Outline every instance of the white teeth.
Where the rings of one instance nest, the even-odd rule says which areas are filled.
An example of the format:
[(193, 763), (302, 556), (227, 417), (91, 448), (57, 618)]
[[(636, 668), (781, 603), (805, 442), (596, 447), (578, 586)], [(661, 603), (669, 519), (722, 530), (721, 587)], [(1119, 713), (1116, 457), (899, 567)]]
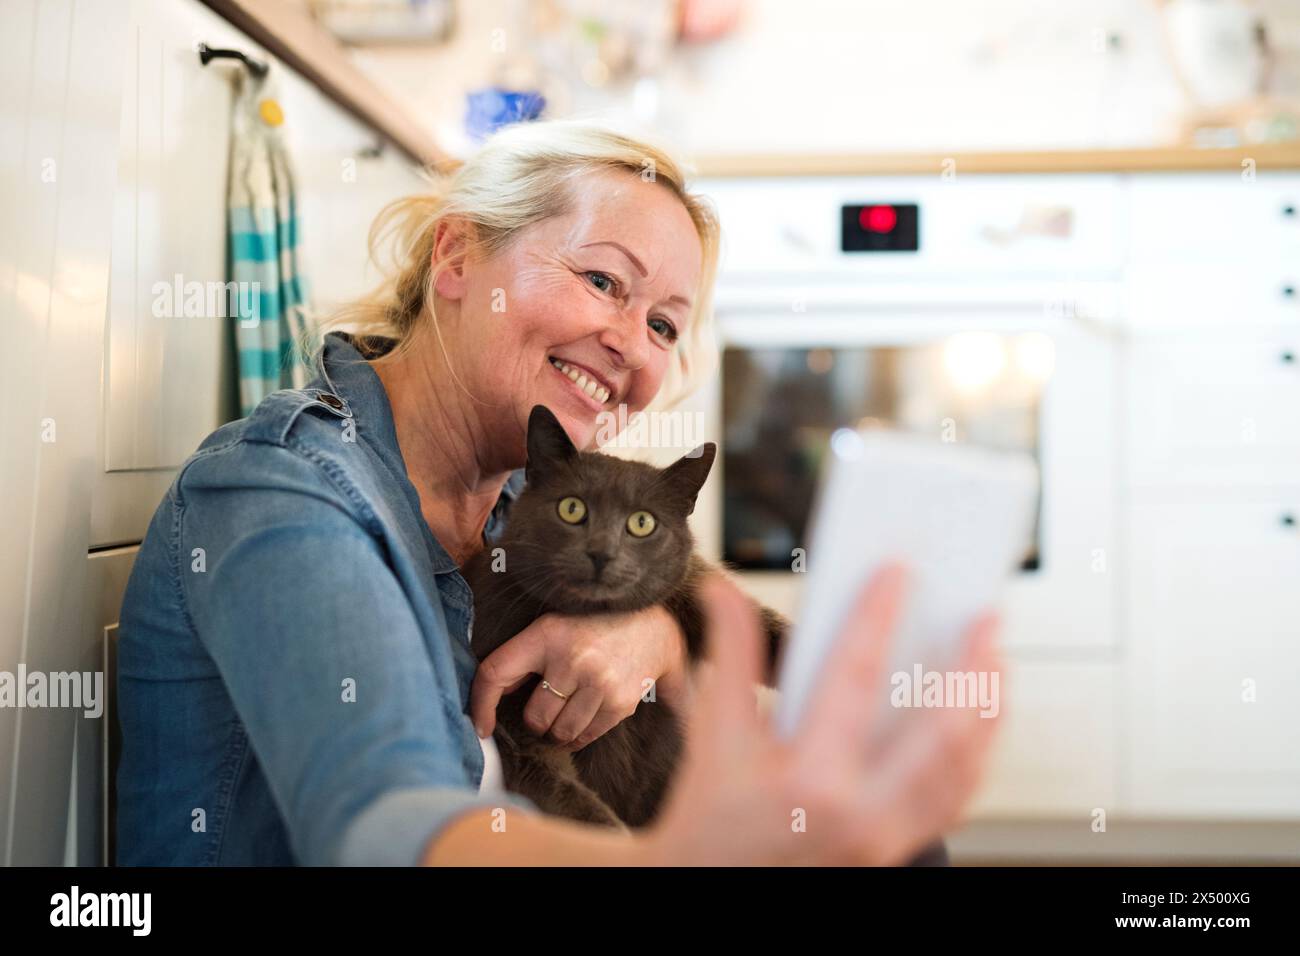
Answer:
[(608, 401), (611, 391), (593, 380), (589, 380), (585, 375), (563, 361), (551, 357), (550, 362), (564, 374), (580, 389), (590, 397), (594, 397), (603, 404)]

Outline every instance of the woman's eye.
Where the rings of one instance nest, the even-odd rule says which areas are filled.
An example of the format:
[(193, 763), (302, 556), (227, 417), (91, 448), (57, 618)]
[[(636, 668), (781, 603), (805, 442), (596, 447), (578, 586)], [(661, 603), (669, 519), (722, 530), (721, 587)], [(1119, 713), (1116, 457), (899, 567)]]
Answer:
[[(602, 292), (611, 292), (615, 290), (617, 286), (616, 280), (607, 274), (596, 271), (590, 271), (584, 274), (590, 279), (599, 280), (592, 283)], [(603, 286), (600, 282), (606, 283)]]
[(584, 520), (587, 512), (586, 504), (580, 498), (573, 496), (568, 496), (561, 499), (558, 504), (558, 513), (562, 520), (570, 524), (579, 524)]
[(654, 317), (647, 322), (653, 330), (670, 342), (675, 342), (677, 339), (677, 331), (675, 326), (668, 320), (661, 317)]
[(629, 516), (627, 523), (628, 532), (637, 537), (644, 537), (650, 534), (655, 528), (656, 524), (654, 516), (646, 511), (638, 511)]

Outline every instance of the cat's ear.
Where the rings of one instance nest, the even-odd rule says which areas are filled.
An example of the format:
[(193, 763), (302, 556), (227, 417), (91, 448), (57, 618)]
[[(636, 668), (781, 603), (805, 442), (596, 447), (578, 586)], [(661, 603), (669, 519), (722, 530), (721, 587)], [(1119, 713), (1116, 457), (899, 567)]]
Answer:
[(716, 455), (717, 447), (715, 443), (709, 442), (695, 448), (665, 470), (663, 485), (670, 490), (675, 499), (683, 501), (687, 504), (686, 514), (692, 513), (699, 492), (709, 474)]
[(577, 455), (577, 450), (557, 418), (546, 406), (536, 404), (531, 411), (528, 423), (526, 481), (531, 484), (536, 476), (550, 463), (569, 460)]

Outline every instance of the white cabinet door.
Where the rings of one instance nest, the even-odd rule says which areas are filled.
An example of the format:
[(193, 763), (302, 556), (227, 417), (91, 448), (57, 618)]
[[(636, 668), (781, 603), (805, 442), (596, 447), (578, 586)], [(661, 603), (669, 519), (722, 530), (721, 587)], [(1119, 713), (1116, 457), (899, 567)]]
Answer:
[[(194, 0), (133, 0), (121, 118), (120, 172), (114, 207), (112, 281), (103, 384), (103, 469), (93, 493), (93, 545), (106, 546), (138, 541), (180, 463), (220, 424), (237, 416), (230, 322), (217, 307), (196, 316), (175, 293), (225, 282), (227, 251), (227, 185), (233, 72), (244, 68), (224, 59), (202, 67), (194, 47), (198, 42), (241, 50), (271, 64), (297, 182), (303, 277), (310, 303), (324, 310), (363, 294), (379, 277), (366, 271), (366, 237), (373, 217), (387, 200), (428, 188), (411, 165), (391, 149), (378, 158), (365, 158), (376, 137), (297, 75), (281, 66), (238, 30)], [(204, 294), (204, 303), (222, 301)]]
[(1133, 571), (1129, 599), (1132, 654), (1128, 688), (1133, 805), (1138, 814), (1300, 817), (1300, 491), (1220, 500), (1171, 490), (1136, 498), (1130, 509)]
[(1190, 265), (1186, 262), (1136, 264), (1126, 273), (1124, 318), (1127, 329), (1136, 336), (1217, 331), (1226, 334), (1295, 332), (1300, 329), (1300, 253), (1275, 261), (1266, 255), (1244, 261), (1226, 260)]
[(1205, 262), (1242, 261), (1294, 262), (1300, 251), (1300, 175), (1290, 170), (1284, 172), (1262, 171), (1253, 180), (1234, 173), (1195, 173), (1133, 176), (1130, 187), (1132, 232), (1131, 253), (1133, 262), (1170, 261), (1199, 266)]
[(189, 314), (173, 292), (224, 282), (226, 267), (226, 198), (232, 90), (223, 68), (202, 68), (193, 46), (197, 40), (256, 51), (232, 28), (196, 4), (135, 0), (126, 49), (127, 66), (122, 99), (119, 175), (114, 201), (112, 272), (103, 379), (103, 468), (94, 495), (94, 544), (102, 546), (139, 540), (175, 469), (216, 426), (234, 415), (230, 366), (232, 351), (227, 321), (218, 314)]
[(1285, 334), (1232, 337), (1183, 335), (1179, 339), (1134, 343), (1130, 351), (1128, 437), (1130, 477), (1140, 486), (1189, 483), (1222, 491), (1300, 482), (1300, 330)]

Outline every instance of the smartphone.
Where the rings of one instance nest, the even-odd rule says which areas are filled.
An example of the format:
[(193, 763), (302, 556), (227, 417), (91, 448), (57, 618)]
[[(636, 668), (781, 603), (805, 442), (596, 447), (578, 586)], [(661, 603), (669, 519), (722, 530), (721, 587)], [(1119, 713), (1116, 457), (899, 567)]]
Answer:
[(962, 637), (977, 614), (996, 605), (1005, 582), (1024, 559), (1034, 525), (1038, 496), (1038, 469), (1033, 457), (882, 429), (840, 430), (833, 433), (816, 500), (806, 556), (806, 580), (792, 634), (782, 656), (774, 717), (777, 733), (793, 735), (822, 674), (822, 669), (862, 588), (885, 563), (898, 559), (909, 568), (908, 584), (881, 686), (862, 689), (877, 700), (874, 737), (880, 740), (909, 707), (925, 704), (924, 688), (915, 687), (959, 662)]

